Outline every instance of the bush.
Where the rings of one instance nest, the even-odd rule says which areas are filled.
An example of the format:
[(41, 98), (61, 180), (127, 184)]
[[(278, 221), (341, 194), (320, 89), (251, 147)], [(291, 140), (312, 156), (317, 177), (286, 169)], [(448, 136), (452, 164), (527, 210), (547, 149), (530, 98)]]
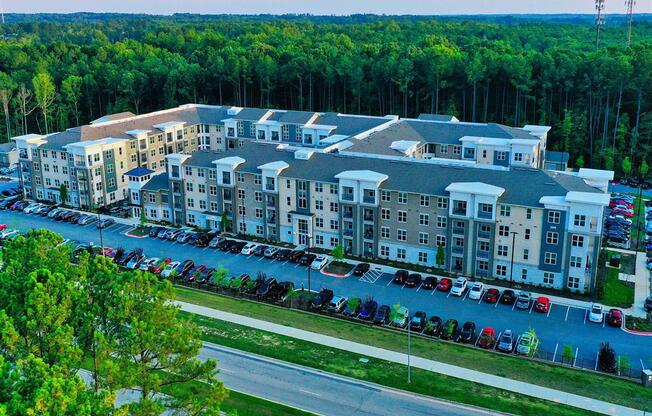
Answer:
[(601, 371), (609, 373), (616, 373), (616, 354), (614, 349), (610, 347), (609, 342), (601, 343), (598, 359), (598, 367)]

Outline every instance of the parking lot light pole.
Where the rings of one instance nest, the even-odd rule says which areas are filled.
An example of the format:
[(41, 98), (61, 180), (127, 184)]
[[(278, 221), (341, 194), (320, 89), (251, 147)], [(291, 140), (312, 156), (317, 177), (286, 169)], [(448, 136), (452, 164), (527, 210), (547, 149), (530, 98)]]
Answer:
[[(311, 291), (311, 266), (309, 263), (307, 272), (308, 280), (308, 288), (309, 294)], [(311, 245), (312, 235), (310, 234), (307, 235), (308, 243), (308, 244), (306, 248), (306, 253), (309, 253), (309, 250)]]
[(411, 351), (411, 332), (410, 323), (408, 322), (408, 341), (407, 352), (408, 350), (407, 359), (407, 381), (409, 385), (411, 382), (411, 367), (410, 363)]
[(515, 231), (511, 231), (510, 233), (512, 236), (511, 258), (510, 265), (510, 273), (509, 288), (512, 288), (513, 278), (514, 255), (515, 249), (515, 236), (519, 233)]

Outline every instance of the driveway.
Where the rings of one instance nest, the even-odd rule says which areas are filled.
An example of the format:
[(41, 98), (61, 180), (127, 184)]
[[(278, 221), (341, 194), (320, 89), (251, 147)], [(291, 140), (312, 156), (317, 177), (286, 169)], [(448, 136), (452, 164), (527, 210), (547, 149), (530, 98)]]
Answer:
[[(444, 320), (451, 318), (457, 319), (461, 324), (467, 321), (475, 322), (479, 331), (484, 327), (492, 326), (498, 333), (508, 328), (519, 334), (533, 327), (541, 341), (540, 348), (549, 360), (560, 361), (565, 346), (570, 345), (574, 353), (577, 367), (595, 368), (598, 350), (601, 342), (609, 342), (619, 356), (627, 356), (632, 369), (652, 368), (652, 337), (630, 334), (620, 329), (589, 322), (587, 310), (553, 303), (548, 314), (538, 313), (532, 309), (522, 310), (500, 303), (492, 305), (468, 298), (468, 292), (461, 298), (437, 291), (409, 288), (393, 284), (391, 275), (373, 271), (362, 277), (335, 278), (313, 271), (311, 275), (311, 286), (314, 291), (327, 286), (340, 296), (365, 298), (372, 295), (380, 304), (393, 305), (399, 303), (409, 308), (412, 313), (421, 309), (429, 315), (438, 315)], [(141, 247), (147, 256), (171, 257), (177, 260), (191, 259), (197, 263), (213, 266), (222, 265), (233, 275), (244, 273), (252, 275), (263, 272), (282, 281), (293, 281), (296, 287), (307, 286), (307, 268), (297, 264), (238, 254), (232, 254), (209, 248), (202, 248), (151, 238), (136, 239), (123, 235), (131, 227), (127, 225), (115, 224), (103, 231), (104, 246), (130, 248)], [(8, 211), (0, 211), (0, 221), (24, 231), (34, 228), (47, 228), (68, 238), (99, 244), (99, 230), (93, 225), (81, 226), (58, 222), (47, 218)]]

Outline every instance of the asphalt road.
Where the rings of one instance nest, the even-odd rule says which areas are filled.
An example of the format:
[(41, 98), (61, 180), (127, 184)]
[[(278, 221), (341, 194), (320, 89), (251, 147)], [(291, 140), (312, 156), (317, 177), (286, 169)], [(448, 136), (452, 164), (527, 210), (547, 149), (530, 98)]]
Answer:
[(219, 361), (220, 378), (227, 388), (257, 396), (322, 415), (336, 416), (367, 415), (371, 416), (420, 415), (460, 416), (465, 415), (485, 415), (494, 413), (384, 388), (379, 386), (276, 361), (242, 352), (206, 343), (200, 354), (200, 359), (212, 358)]
[[(531, 328), (535, 329), (540, 339), (540, 350), (549, 352), (550, 359), (560, 360), (565, 346), (570, 345), (576, 357), (576, 365), (591, 368), (595, 367), (600, 342), (609, 342), (618, 355), (627, 357), (633, 369), (652, 368), (652, 338), (627, 333), (618, 328), (588, 322), (588, 310), (553, 304), (548, 314), (540, 314), (533, 310), (519, 310), (503, 304), (490, 305), (483, 302), (470, 300), (467, 296), (459, 298), (440, 292), (405, 288), (391, 283), (392, 275), (371, 272), (361, 278), (351, 277), (338, 279), (312, 271), (312, 290), (327, 287), (334, 290), (337, 295), (364, 298), (371, 295), (381, 304), (391, 305), (399, 303), (409, 308), (411, 312), (422, 310), (429, 315), (439, 315), (442, 319), (455, 318), (461, 323), (474, 320), (479, 332), (481, 328), (491, 326), (498, 332), (511, 328), (517, 335)], [(256, 275), (260, 270), (282, 281), (293, 281), (296, 287), (307, 286), (307, 269), (296, 264), (269, 260), (259, 257), (230, 254), (209, 248), (198, 248), (164, 240), (147, 238), (141, 239), (131, 238), (124, 235), (130, 226), (116, 224), (104, 230), (104, 242), (106, 246), (130, 249), (141, 247), (147, 256), (170, 257), (176, 260), (191, 259), (198, 263), (212, 266), (223, 265), (234, 275), (244, 273)], [(99, 232), (95, 225), (80, 226), (57, 222), (47, 218), (8, 211), (0, 211), (0, 223), (7, 223), (10, 227), (26, 230), (33, 228), (48, 228), (68, 238), (99, 244)]]

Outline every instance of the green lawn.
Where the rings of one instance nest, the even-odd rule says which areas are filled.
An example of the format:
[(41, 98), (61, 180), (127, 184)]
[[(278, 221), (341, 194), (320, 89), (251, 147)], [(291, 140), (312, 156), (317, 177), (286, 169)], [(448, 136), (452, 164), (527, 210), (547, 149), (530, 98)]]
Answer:
[(300, 410), (253, 396), (241, 393), (233, 390), (229, 390), (229, 395), (223, 403), (222, 410), (228, 414), (233, 412), (237, 412), (237, 416), (307, 416), (314, 414)]
[[(634, 382), (594, 373), (485, 351), (460, 345), (416, 337), (412, 339), (412, 353), (418, 356), (539, 385), (619, 404), (631, 407), (642, 408), (652, 402), (652, 389), (647, 389)], [(236, 313), (288, 326), (363, 343), (386, 349), (403, 352), (406, 344), (406, 335), (337, 319), (259, 303), (225, 297), (191, 289), (176, 287), (176, 299), (224, 311)], [(267, 355), (265, 349), (261, 349), (261, 354)], [(287, 343), (295, 343), (294, 339)]]
[[(590, 415), (594, 413), (505, 391), (475, 383), (419, 369), (412, 369), (410, 385), (407, 381), (407, 366), (362, 356), (357, 354), (226, 322), (191, 314), (182, 313), (199, 325), (203, 333), (202, 338), (206, 341), (333, 373), (434, 397), (515, 414), (528, 415), (537, 415), (552, 414), (560, 416)], [(368, 358), (366, 362), (359, 361), (362, 358)]]
[(607, 280), (604, 284), (604, 295), (602, 301), (605, 305), (609, 306), (625, 308), (631, 307), (634, 302), (634, 287), (625, 283), (618, 278), (619, 269), (607, 268)]

